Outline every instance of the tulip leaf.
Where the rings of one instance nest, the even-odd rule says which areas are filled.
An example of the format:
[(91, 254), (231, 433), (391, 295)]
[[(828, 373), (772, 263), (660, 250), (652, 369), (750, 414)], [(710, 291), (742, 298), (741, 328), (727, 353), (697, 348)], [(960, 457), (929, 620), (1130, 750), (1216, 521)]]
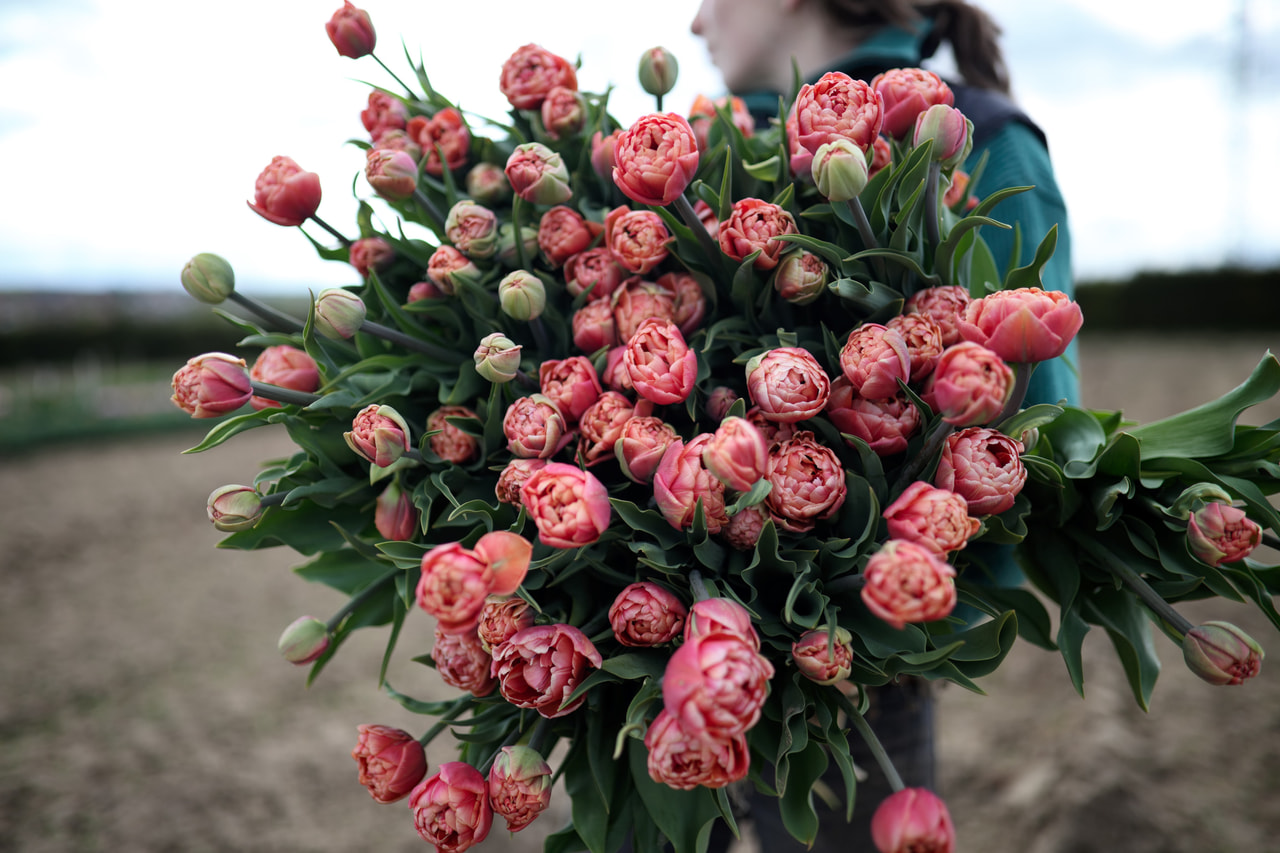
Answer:
[(699, 845), (699, 838), (710, 830), (710, 825), (720, 816), (714, 793), (705, 787), (698, 787), (689, 791), (678, 790), (657, 782), (650, 778), (647, 768), (647, 751), (642, 742), (634, 740), (628, 744), (628, 760), (636, 792), (652, 820), (671, 843), (675, 853), (696, 853), (705, 848)]
[(751, 163), (742, 163), (744, 170), (754, 179), (771, 183), (777, 181), (781, 173), (782, 159), (776, 155), (765, 160)]
[(640, 680), (648, 678), (660, 681), (664, 673), (668, 657), (666, 653), (654, 654), (647, 654), (640, 652), (632, 652), (605, 658), (603, 665), (604, 671), (625, 680)]
[(1151, 624), (1143, 605), (1134, 597), (1126, 592), (1102, 588), (1094, 591), (1086, 600), (1085, 611), (1090, 620), (1104, 627), (1122, 664), (1136, 700), (1143, 711), (1149, 711), (1149, 703), (1161, 666), (1151, 635)]
[(219, 446), (230, 438), (240, 433), (266, 424), (270, 416), (276, 412), (266, 409), (229, 418), (221, 421), (212, 427), (200, 443), (183, 451), (184, 455), (200, 452)]
[(811, 740), (802, 751), (790, 757), (787, 789), (780, 797), (779, 808), (783, 823), (791, 836), (807, 846), (812, 846), (819, 828), (819, 820), (814, 804), (814, 785), (829, 765), (827, 756), (820, 743)]
[(1056, 248), (1057, 240), (1057, 224), (1055, 223), (1049, 230), (1038, 246), (1032, 261), (1027, 265), (1011, 269), (1005, 278), (1003, 289), (1008, 290), (1020, 288), (1039, 288), (1043, 286), (1043, 269), (1051, 258)]

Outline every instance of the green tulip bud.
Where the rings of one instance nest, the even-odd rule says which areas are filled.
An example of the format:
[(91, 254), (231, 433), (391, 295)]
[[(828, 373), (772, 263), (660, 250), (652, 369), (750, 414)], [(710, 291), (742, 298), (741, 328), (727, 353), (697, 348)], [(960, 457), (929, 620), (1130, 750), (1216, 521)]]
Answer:
[(846, 202), (858, 197), (867, 184), (869, 176), (866, 154), (848, 139), (838, 138), (819, 147), (811, 162), (811, 173), (820, 193), (831, 202)]
[(263, 512), (262, 499), (253, 487), (231, 484), (215, 489), (210, 495), (207, 502), (207, 510), (209, 519), (217, 530), (232, 532), (251, 528), (256, 525)]
[(1183, 640), (1184, 660), (1193, 673), (1207, 682), (1217, 685), (1236, 685), (1258, 674), (1264, 653), (1259, 644), (1239, 628), (1227, 622), (1209, 621), (1188, 631)]
[(678, 77), (678, 63), (674, 55), (664, 47), (655, 47), (643, 52), (639, 65), (639, 82), (646, 93), (656, 96), (661, 96), (670, 92), (674, 86)]
[(539, 276), (524, 270), (516, 270), (503, 278), (499, 284), (498, 292), (500, 304), (504, 313), (517, 320), (530, 321), (540, 316), (545, 307), (546, 297), (545, 286)]
[(200, 253), (191, 258), (184, 267), (181, 274), (181, 282), (189, 294), (199, 301), (209, 304), (220, 304), (234, 292), (234, 273), (230, 264), (221, 256), (211, 253)]
[(305, 616), (296, 620), (285, 629), (278, 642), (278, 650), (286, 660), (297, 665), (304, 665), (312, 662), (321, 656), (327, 649), (330, 643), (330, 638), (325, 623), (313, 617)]
[(501, 333), (493, 333), (483, 338), (474, 354), (476, 369), (481, 376), (495, 383), (505, 383), (515, 378), (519, 369), (522, 348)]
[(315, 327), (320, 334), (331, 339), (349, 339), (358, 331), (365, 322), (367, 311), (366, 307), (358, 295), (343, 288), (330, 288), (321, 292), (316, 300)]

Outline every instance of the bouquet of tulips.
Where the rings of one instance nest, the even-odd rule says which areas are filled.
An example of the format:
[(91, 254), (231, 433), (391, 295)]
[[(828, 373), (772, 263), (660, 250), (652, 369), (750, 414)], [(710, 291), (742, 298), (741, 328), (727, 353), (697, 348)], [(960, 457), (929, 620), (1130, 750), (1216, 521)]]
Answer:
[[(287, 316), (236, 290), (231, 265), (214, 254), (195, 255), (181, 279), (196, 299), (244, 308), (231, 314), (254, 361), (221, 352), (194, 357), (174, 376), (174, 401), (196, 417), (222, 417), (194, 452), (259, 426), (286, 430), (298, 451), (209, 496), (208, 514), (231, 548), (291, 547), (308, 559), (297, 572), (346, 596), (330, 618), (302, 617), (284, 629), (279, 651), (315, 678), (354, 630), (390, 626), (379, 688), (433, 722), (422, 734), (362, 724), (354, 751), (361, 783), (383, 804), (407, 798), (416, 831), (442, 851), (462, 851), (486, 838), (497, 815), (518, 832), (546, 809), (556, 777), (572, 800), (570, 824), (548, 835), (547, 850), (704, 850), (710, 822), (734, 820), (725, 787), (740, 780), (776, 795), (784, 826), (801, 842), (815, 837), (814, 782), (834, 764), (851, 813), (857, 781), (848, 738), (865, 738), (899, 791), (878, 806), (872, 831), (880, 851), (952, 850), (955, 834), (944, 803), (930, 791), (903, 787), (866, 721), (867, 690), (910, 676), (976, 687), (1019, 638), (1061, 652), (1074, 685), (1082, 690), (1081, 640), (1094, 624), (1108, 632), (1144, 707), (1157, 677), (1153, 627), (1183, 647), (1188, 665), (1211, 684), (1237, 684), (1258, 672), (1262, 649), (1230, 623), (1189, 624), (1172, 605), (1191, 598), (1251, 599), (1280, 625), (1272, 600), (1280, 574), (1249, 556), (1280, 524), (1268, 499), (1280, 481), (1280, 425), (1239, 426), (1239, 413), (1280, 390), (1280, 363), (1268, 353), (1248, 380), (1216, 402), (1147, 426), (1065, 404), (1022, 405), (1030, 371), (1064, 353), (1083, 322), (1078, 304), (1038, 286), (1055, 234), (1043, 236), (1034, 262), (1002, 274), (980, 231), (1000, 227), (999, 202), (1026, 187), (971, 199), (962, 170), (972, 128), (941, 79), (921, 69), (892, 70), (868, 83), (833, 73), (799, 89), (768, 130), (755, 130), (738, 101), (699, 98), (687, 115), (661, 111), (677, 61), (659, 47), (641, 57), (640, 81), (660, 110), (622, 124), (607, 112), (607, 94), (580, 91), (574, 64), (532, 43), (516, 49), (495, 76), (512, 107), (504, 123), (467, 114), (435, 89), (412, 59), (414, 85), (372, 89), (361, 117), (367, 158), (355, 237), (319, 219), (320, 177), (279, 156), (259, 175), (251, 208), (276, 225), (302, 228), (323, 259), (351, 265), (355, 284), (316, 293), (306, 317)], [(458, 692), (429, 702), (386, 684), (386, 668), (407, 619), (434, 619), (435, 646), (406, 651)], [(347, 3), (327, 25), (340, 54), (371, 56), (376, 38), (367, 14)], [(1032, 589), (992, 583), (992, 562), (1016, 556)], [(425, 749), (446, 728), (456, 735), (457, 754), (427, 761)], [(1055, 633), (1045, 604), (1060, 607)]]

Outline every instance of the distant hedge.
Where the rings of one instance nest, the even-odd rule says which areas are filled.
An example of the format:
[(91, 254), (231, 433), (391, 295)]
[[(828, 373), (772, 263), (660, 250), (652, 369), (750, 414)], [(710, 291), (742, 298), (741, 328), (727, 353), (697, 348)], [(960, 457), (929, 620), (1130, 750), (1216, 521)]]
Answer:
[[(191, 355), (208, 351), (233, 351), (240, 336), (234, 327), (182, 294), (174, 296), (181, 307), (166, 302), (166, 310), (153, 310), (156, 297), (137, 294), (117, 293), (83, 300), (76, 310), (67, 310), (67, 296), (0, 294), (0, 367), (71, 361), (88, 356), (120, 361), (183, 361)], [(1280, 337), (1280, 269), (1229, 268), (1175, 272), (1144, 272), (1125, 280), (1080, 282), (1077, 297), (1085, 316), (1085, 334), (1121, 330), (1170, 331), (1200, 330), (1214, 332), (1274, 330)], [(27, 320), (5, 323), (5, 303), (17, 299), (57, 301), (57, 310), (34, 309), (25, 302)], [(306, 303), (282, 302), (276, 306), (295, 315), (306, 313)]]

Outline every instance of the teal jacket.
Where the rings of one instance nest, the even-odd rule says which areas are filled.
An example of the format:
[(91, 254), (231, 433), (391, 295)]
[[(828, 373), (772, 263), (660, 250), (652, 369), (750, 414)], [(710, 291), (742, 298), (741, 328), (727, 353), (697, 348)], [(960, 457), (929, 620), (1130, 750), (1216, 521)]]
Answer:
[[(974, 148), (964, 168), (974, 169), (985, 152), (989, 158), (971, 193), (978, 198), (1010, 186), (1033, 186), (1032, 190), (1002, 200), (992, 211), (993, 218), (1016, 225), (1022, 237), (1017, 265), (1030, 263), (1042, 237), (1057, 225), (1056, 251), (1042, 273), (1042, 288), (1075, 295), (1071, 259), (1071, 236), (1065, 204), (1058, 186), (1043, 133), (1011, 100), (997, 94), (950, 82), (956, 93), (956, 107), (974, 122)], [(927, 42), (931, 26), (927, 21), (915, 31), (887, 28), (868, 40), (827, 71), (841, 71), (857, 79), (869, 80), (876, 74), (893, 67), (918, 67), (931, 52)], [(1026, 398), (1026, 403), (1080, 403), (1076, 348), (1074, 342), (1063, 357), (1036, 366)], [(1004, 273), (1016, 244), (1013, 230), (987, 226), (980, 231)], [(740, 95), (760, 125), (777, 116), (778, 93), (760, 92)]]

